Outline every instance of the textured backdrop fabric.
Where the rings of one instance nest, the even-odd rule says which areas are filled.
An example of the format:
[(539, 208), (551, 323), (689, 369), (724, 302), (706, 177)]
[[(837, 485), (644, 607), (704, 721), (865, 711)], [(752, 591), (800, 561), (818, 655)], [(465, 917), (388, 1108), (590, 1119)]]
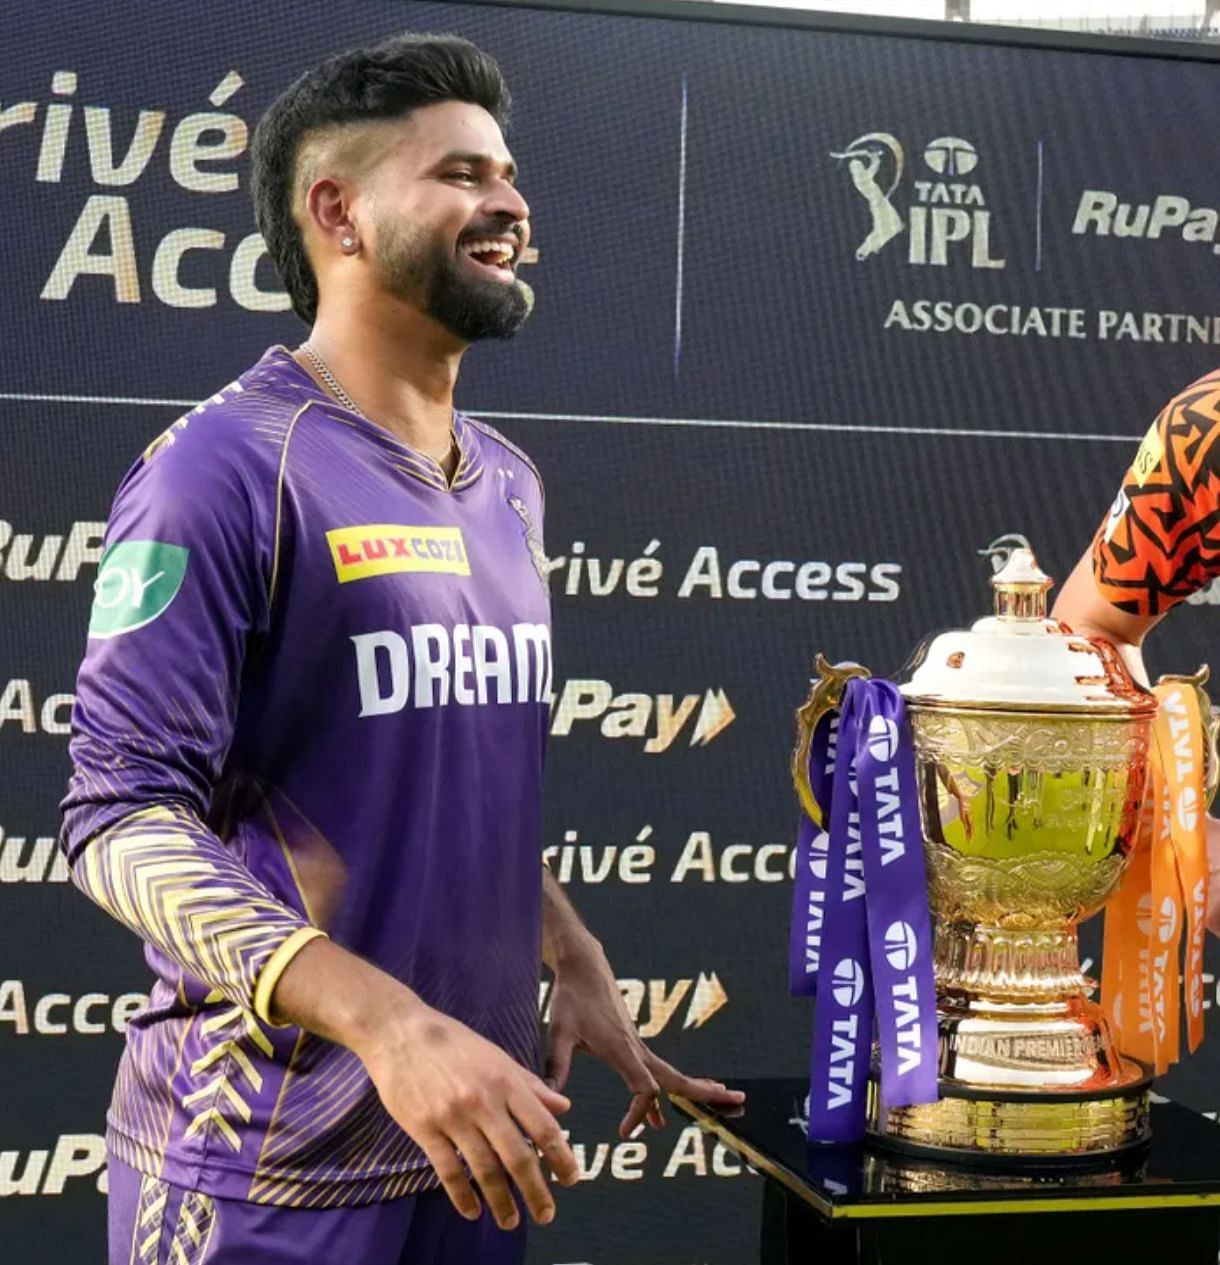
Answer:
[[(993, 563), (1024, 536), (1049, 574), (1063, 580), (1092, 537), (1150, 425), (1170, 398), (1220, 363), (1213, 243), (1220, 141), (1209, 128), (1217, 68), (1208, 61), (972, 43), (961, 25), (935, 39), (811, 29), (802, 14), (727, 23), (392, 0), (128, 7), (7, 2), (0, 153), (8, 204), (0, 381), (0, 869), (5, 915), (0, 993), (0, 1237), (14, 1258), (100, 1262), (105, 1226), (105, 1116), (128, 1024), (171, 1003), (132, 934), (80, 896), (56, 852), (57, 808), (68, 781), (68, 725), (112, 495), (149, 444), (274, 347), (304, 338), (255, 235), (249, 200), (248, 134), (266, 105), (297, 74), (335, 48), (407, 28), (460, 32), (498, 55), (515, 97), (509, 142), (533, 216), (535, 313), (514, 341), (471, 350), (459, 381), (458, 406), (526, 451), (544, 476), (554, 661), (541, 842), (556, 874), (603, 943), (641, 1030), (665, 1059), (720, 1078), (806, 1074), (810, 1003), (787, 995), (785, 959), (796, 804), (787, 772), (794, 720), (817, 650), (892, 676), (924, 634), (986, 614)], [(681, 1126), (620, 1140), (624, 1090), (611, 1074), (578, 1059), (566, 1127), (587, 1180), (558, 1194), (557, 1222), (531, 1236), (532, 1265), (738, 1265), (756, 1251), (760, 1179), (716, 1144)], [(1215, 656), (1217, 593), (1175, 610), (1148, 647), (1153, 671), (1187, 671)], [(1216, 1110), (1220, 1043), (1208, 1042), (1157, 1087), (1199, 1110)], [(1090, 923), (1081, 938), (1096, 974), (1099, 944)], [(281, 873), (268, 889), (299, 914)], [(550, 983), (530, 981), (530, 998), (547, 1005)], [(359, 781), (370, 771), (353, 760), (337, 775)]]

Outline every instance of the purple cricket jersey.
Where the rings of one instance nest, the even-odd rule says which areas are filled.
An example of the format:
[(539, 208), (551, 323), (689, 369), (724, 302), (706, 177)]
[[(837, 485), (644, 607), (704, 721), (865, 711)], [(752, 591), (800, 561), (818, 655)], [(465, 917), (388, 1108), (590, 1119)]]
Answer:
[(543, 490), (530, 460), (486, 425), (455, 416), (460, 459), (451, 487), (439, 466), (325, 395), (283, 347), (275, 347), (240, 378), (171, 426), (124, 478), (112, 508), (78, 685), (62, 840), (77, 885), (144, 938), (156, 979), (148, 1006), (132, 1020), (108, 1118), (108, 1148), (132, 1168), (182, 1187), (258, 1203), (318, 1207), (371, 1202), (437, 1185), (423, 1153), (386, 1113), (359, 1060), (347, 1049), (267, 1018), (273, 984), (301, 946), (322, 932), (404, 981), (427, 1002), (483, 1034), (531, 1069), (537, 1062), (541, 921), (541, 787), (551, 679), (549, 604), (541, 542)]

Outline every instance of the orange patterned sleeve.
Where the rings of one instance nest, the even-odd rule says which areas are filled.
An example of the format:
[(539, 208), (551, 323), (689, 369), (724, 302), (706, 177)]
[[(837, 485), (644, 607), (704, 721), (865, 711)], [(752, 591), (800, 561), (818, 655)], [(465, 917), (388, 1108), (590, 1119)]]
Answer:
[(1102, 595), (1121, 611), (1138, 616), (1158, 616), (1197, 591), (1220, 573), (1220, 373), (1219, 369), (1196, 382), (1169, 403), (1147, 433), (1109, 513), (1093, 541), (1094, 578)]

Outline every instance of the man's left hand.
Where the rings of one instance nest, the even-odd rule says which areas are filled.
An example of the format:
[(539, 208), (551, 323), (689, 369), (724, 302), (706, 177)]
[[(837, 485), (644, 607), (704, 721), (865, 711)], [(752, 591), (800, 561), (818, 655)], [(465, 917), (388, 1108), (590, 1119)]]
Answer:
[(638, 1035), (612, 971), (598, 944), (590, 938), (588, 945), (565, 958), (557, 970), (551, 997), (551, 1014), (545, 1080), (561, 1093), (570, 1073), (573, 1052), (580, 1048), (605, 1062), (618, 1072), (633, 1095), (620, 1127), (620, 1136), (627, 1139), (643, 1120), (657, 1128), (665, 1124), (659, 1094), (672, 1093), (717, 1107), (740, 1106), (746, 1095), (717, 1081), (688, 1076), (652, 1053)]

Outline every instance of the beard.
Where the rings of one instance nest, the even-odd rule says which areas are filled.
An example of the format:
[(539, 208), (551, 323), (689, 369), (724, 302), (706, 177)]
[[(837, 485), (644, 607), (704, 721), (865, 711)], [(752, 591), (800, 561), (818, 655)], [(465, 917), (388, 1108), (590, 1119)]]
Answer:
[(398, 223), (378, 223), (378, 249), (375, 264), (380, 285), (389, 294), (420, 309), (466, 343), (488, 338), (508, 339), (515, 335), (528, 317), (533, 307), (533, 292), (522, 280), (502, 281), (471, 276), (464, 272), (460, 260), (421, 232), (413, 232)]

